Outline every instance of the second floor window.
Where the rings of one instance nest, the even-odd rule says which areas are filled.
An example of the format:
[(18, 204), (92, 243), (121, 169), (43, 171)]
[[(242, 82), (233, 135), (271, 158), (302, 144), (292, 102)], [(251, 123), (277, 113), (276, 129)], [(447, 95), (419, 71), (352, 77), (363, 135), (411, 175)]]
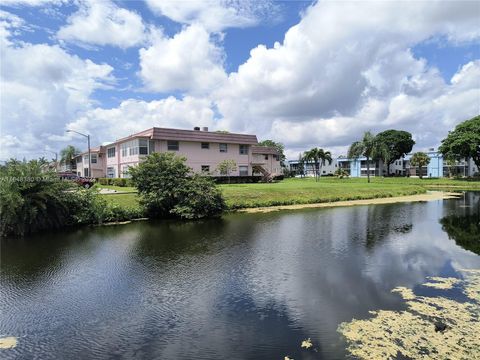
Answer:
[(179, 149), (179, 142), (177, 141), (167, 141), (167, 149), (170, 151), (178, 151)]
[(239, 154), (244, 155), (248, 155), (248, 145), (240, 144), (239, 147)]
[(220, 143), (219, 146), (219, 150), (220, 152), (224, 152), (226, 153), (228, 149), (228, 147), (226, 143)]
[(207, 142), (202, 142), (201, 145), (201, 149), (209, 149), (209, 143)]
[(139, 139), (139, 154), (143, 155), (147, 155), (148, 153), (148, 140), (146, 139)]
[(93, 164), (97, 163), (97, 154), (91, 154), (91, 163)]
[(110, 147), (112, 148), (108, 148), (107, 151), (107, 157), (110, 158), (115, 157), (115, 147)]

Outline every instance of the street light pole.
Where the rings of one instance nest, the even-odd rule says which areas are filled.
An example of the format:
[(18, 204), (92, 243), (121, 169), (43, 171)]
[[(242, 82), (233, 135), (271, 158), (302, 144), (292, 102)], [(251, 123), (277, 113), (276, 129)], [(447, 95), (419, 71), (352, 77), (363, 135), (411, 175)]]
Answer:
[(87, 138), (88, 152), (88, 176), (91, 177), (92, 177), (91, 171), (92, 173), (91, 166), (91, 158), (90, 139), (90, 135), (88, 134), (84, 134), (74, 130), (67, 129), (66, 132), (73, 132)]

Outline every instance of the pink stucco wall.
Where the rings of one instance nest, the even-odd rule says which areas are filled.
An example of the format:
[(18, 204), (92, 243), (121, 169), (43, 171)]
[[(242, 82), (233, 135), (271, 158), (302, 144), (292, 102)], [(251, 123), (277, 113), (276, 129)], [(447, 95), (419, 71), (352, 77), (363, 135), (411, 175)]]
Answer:
[[(239, 175), (239, 166), (248, 166), (248, 175), (252, 175), (252, 161), (257, 158), (262, 160), (263, 165), (271, 174), (281, 174), (280, 162), (276, 160), (273, 155), (269, 154), (267, 160), (264, 159), (264, 155), (252, 154), (251, 145), (248, 149), (248, 155), (240, 154), (239, 149), (239, 144), (228, 143), (227, 148), (227, 152), (220, 152), (219, 143), (210, 143), (209, 149), (201, 149), (201, 142), (197, 142), (179, 141), (179, 151), (170, 151), (177, 155), (186, 157), (186, 164), (195, 172), (201, 172), (202, 166), (206, 165), (210, 167), (210, 173), (213, 175), (219, 175), (216, 169), (219, 163), (224, 160), (229, 159), (234, 160), (237, 165), (237, 170), (230, 174), (233, 176)], [(125, 142), (115, 143), (105, 147), (105, 158), (104, 173), (107, 177), (107, 167), (113, 167), (115, 172), (115, 177), (124, 177), (122, 173), (122, 165), (136, 166), (146, 155), (132, 155), (122, 156), (121, 151), (121, 144)], [(167, 140), (155, 140), (154, 145), (155, 147), (154, 152), (168, 152)], [(116, 148), (114, 157), (107, 157), (108, 149), (113, 146)]]

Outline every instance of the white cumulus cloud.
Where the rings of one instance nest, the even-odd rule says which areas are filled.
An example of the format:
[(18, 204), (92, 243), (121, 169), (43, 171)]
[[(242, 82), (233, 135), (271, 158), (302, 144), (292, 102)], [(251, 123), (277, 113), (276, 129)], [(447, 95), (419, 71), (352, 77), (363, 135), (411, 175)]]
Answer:
[(201, 25), (190, 25), (171, 38), (157, 36), (150, 47), (140, 49), (140, 75), (148, 90), (157, 92), (182, 91), (192, 93), (203, 93), (217, 87), (227, 78), (223, 68), (223, 50), (213, 42), (209, 33)]
[(143, 23), (141, 16), (134, 12), (117, 6), (112, 2), (106, 0), (100, 1), (95, 1), (89, 0), (81, 3), (78, 11), (71, 15), (67, 20), (67, 24), (58, 30), (57, 37), (62, 40), (89, 45), (98, 45), (102, 46), (107, 45), (117, 46), (121, 48), (126, 48), (140, 44), (144, 41), (146, 28)]
[(432, 39), (447, 41), (453, 45), (480, 39), (478, 3), (472, 2), (371, 2), (327, 2), (317, 2), (310, 8), (299, 23), (288, 30), (282, 43), (276, 43), (272, 49), (262, 45), (251, 50), (250, 58), (228, 77), (227, 81), (213, 95), (226, 128), (259, 133), (261, 137), (268, 137), (284, 142), (292, 154), (313, 146), (318, 146), (344, 149), (365, 130), (380, 131), (390, 127), (408, 130), (414, 133), (420, 146), (436, 146), (454, 124), (479, 114), (479, 85), (478, 62), (467, 63), (449, 82), (444, 80), (437, 69), (413, 55), (411, 48), (424, 41)]
[(13, 43), (8, 38), (2, 43), (2, 63), (0, 75), (1, 89), (1, 146), (0, 156), (2, 160), (11, 156), (28, 157), (42, 150), (46, 145), (46, 134), (63, 132), (65, 123), (70, 119), (75, 119), (79, 113), (90, 108), (92, 104), (90, 96), (97, 89), (110, 86), (114, 80), (111, 75), (113, 68), (106, 64), (97, 64), (88, 59), (84, 60), (74, 55), (69, 54), (59, 46), (43, 44)]
[(169, 0), (147, 0), (148, 7), (156, 14), (165, 16), (177, 22), (185, 24), (200, 24), (210, 31), (216, 32), (231, 27), (246, 27), (256, 25), (260, 20), (265, 19), (275, 20), (279, 15), (278, 7), (274, 2), (265, 0), (191, 0), (187, 1)]

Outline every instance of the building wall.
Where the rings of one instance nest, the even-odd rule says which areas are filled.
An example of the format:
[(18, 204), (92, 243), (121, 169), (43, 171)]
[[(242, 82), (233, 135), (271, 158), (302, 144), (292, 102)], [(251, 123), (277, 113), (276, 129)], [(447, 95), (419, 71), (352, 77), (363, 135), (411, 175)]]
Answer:
[(76, 172), (81, 176), (86, 177), (90, 177), (99, 178), (105, 176), (105, 153), (91, 152), (92, 157), (93, 159), (96, 154), (97, 158), (97, 163), (91, 163), (92, 168), (91, 175), (85, 170), (89, 168), (88, 154), (84, 154), (80, 155), (81, 157), (81, 161), (77, 163), (77, 168)]
[[(248, 170), (248, 175), (252, 175), (252, 168), (250, 162), (252, 155), (250, 145), (248, 149), (248, 155), (240, 154), (239, 149), (239, 144), (227, 144), (227, 152), (220, 152), (220, 147), (219, 143), (209, 143), (209, 149), (201, 149), (201, 142), (191, 142), (179, 141), (179, 151), (169, 151), (177, 155), (186, 157), (186, 164), (196, 172), (201, 172), (203, 166), (209, 166), (210, 170), (208, 171), (213, 175), (220, 175), (216, 170), (219, 163), (225, 160), (234, 160), (237, 165), (236, 171), (232, 172), (231, 175), (235, 176), (239, 175), (239, 166), (247, 166)], [(155, 143), (155, 152), (168, 152), (167, 141), (163, 140), (157, 140)]]
[[(186, 165), (190, 167), (195, 172), (202, 172), (202, 166), (209, 166), (209, 173), (213, 175), (220, 175), (216, 170), (218, 164), (224, 160), (234, 160), (237, 165), (236, 171), (234, 171), (229, 175), (237, 177), (240, 173), (240, 167), (246, 166), (248, 175), (252, 175), (252, 161), (257, 158), (261, 158), (265, 169), (273, 174), (281, 174), (281, 169), (280, 161), (275, 159), (272, 154), (267, 154), (268, 159), (265, 160), (265, 155), (261, 154), (252, 154), (251, 146), (249, 145), (247, 154), (240, 154), (240, 144), (227, 143), (227, 152), (220, 152), (220, 147), (219, 143), (209, 143), (209, 149), (202, 149), (201, 142), (197, 142), (179, 141), (179, 146), (178, 151), (174, 151), (168, 150), (168, 142), (164, 140), (149, 141), (149, 152), (171, 152), (176, 155), (186, 157)], [(132, 140), (133, 139), (109, 145), (105, 147), (105, 160), (104, 172), (106, 177), (129, 177), (123, 172), (126, 168), (137, 165), (148, 155), (129, 155), (128, 150), (126, 156), (122, 156), (122, 144)], [(115, 146), (115, 156), (108, 158), (108, 149)]]

